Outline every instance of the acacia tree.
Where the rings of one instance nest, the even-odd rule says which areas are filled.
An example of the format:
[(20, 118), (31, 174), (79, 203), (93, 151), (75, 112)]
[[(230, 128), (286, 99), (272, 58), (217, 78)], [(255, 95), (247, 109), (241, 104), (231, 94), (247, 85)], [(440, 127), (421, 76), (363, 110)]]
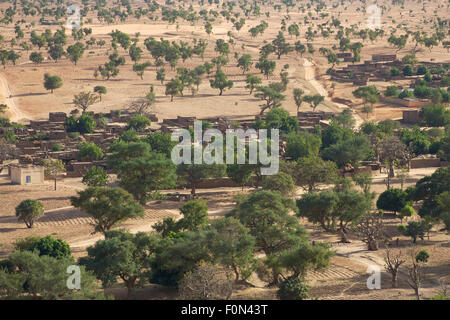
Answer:
[(300, 225), (295, 217), (289, 214), (292, 211), (297, 211), (294, 202), (290, 199), (284, 198), (279, 192), (263, 190), (238, 199), (236, 208), (231, 211), (229, 215), (236, 218), (246, 227), (250, 230), (250, 235), (256, 238), (256, 248), (260, 248), (265, 254), (264, 263), (271, 271), (272, 277), (271, 285), (275, 285), (279, 283), (280, 275), (285, 272), (289, 272), (298, 275), (304, 274), (307, 268), (320, 268), (326, 266), (332, 254), (327, 248), (319, 246), (315, 248), (305, 242), (306, 232)]
[(221, 96), (226, 88), (230, 89), (233, 87), (234, 83), (232, 80), (228, 80), (226, 75), (221, 69), (217, 69), (214, 79), (215, 80), (210, 80), (210, 85), (212, 88), (216, 88), (220, 91), (219, 95)]
[(76, 108), (81, 109), (83, 114), (86, 112), (89, 107), (99, 101), (99, 96), (89, 92), (81, 92), (78, 94), (74, 95), (72, 102), (75, 106)]
[(237, 66), (241, 68), (244, 74), (249, 71), (253, 63), (252, 62), (252, 58), (250, 54), (243, 54), (238, 60)]
[(54, 189), (56, 192), (57, 188), (57, 177), (66, 171), (65, 167), (62, 161), (61, 160), (51, 159), (44, 159), (42, 163), (44, 167), (44, 175), (47, 177), (53, 178), (54, 180)]
[(106, 87), (102, 86), (95, 86), (93, 90), (96, 94), (97, 92), (99, 96), (99, 100), (102, 101), (102, 95), (106, 94), (107, 92), (107, 91)]
[(54, 90), (60, 88), (62, 85), (62, 81), (60, 77), (55, 75), (56, 76), (51, 76), (50, 74), (46, 73), (44, 75), (44, 87), (46, 90), (50, 90), (52, 94)]
[(133, 198), (128, 192), (120, 188), (90, 187), (85, 190), (77, 192), (79, 196), (78, 197), (72, 196), (70, 199), (73, 206), (82, 210), (92, 217), (94, 221), (91, 225), (94, 227), (94, 233), (100, 232), (104, 234), (119, 224), (131, 218), (144, 217), (144, 210)]
[(129, 233), (121, 230), (109, 231), (105, 233), (105, 240), (98, 240), (95, 245), (87, 248), (88, 256), (79, 259), (79, 263), (85, 266), (87, 270), (94, 272), (98, 279), (102, 280), (103, 286), (106, 287), (116, 282), (119, 277), (125, 284), (127, 288), (127, 299), (132, 298), (135, 292), (135, 288), (142, 285), (148, 276), (149, 268), (149, 258), (152, 251), (153, 238), (146, 233), (140, 232), (135, 235)]
[(67, 49), (67, 55), (70, 61), (71, 61), (76, 65), (79, 60), (83, 55), (85, 48), (82, 43), (78, 42), (73, 45), (69, 46)]
[(40, 216), (44, 215), (44, 208), (43, 203), (37, 200), (29, 199), (25, 199), (16, 207), (15, 211), (19, 221), (23, 221), (26, 224), (27, 228), (32, 228), (35, 220), (39, 218)]
[(293, 91), (294, 100), (297, 107), (297, 113), (298, 113), (302, 103), (303, 103), (304, 99), (303, 95), (304, 93), (304, 91), (303, 90), (299, 88), (295, 88)]
[(274, 108), (280, 106), (282, 101), (284, 100), (286, 96), (281, 93), (278, 88), (277, 89), (274, 85), (270, 85), (268, 86), (260, 86), (256, 88), (257, 91), (254, 96), (266, 102), (266, 103), (260, 106), (261, 110), (260, 115), (264, 115), (265, 110)]
[(246, 89), (249, 89), (250, 91), (249, 95), (250, 94), (252, 94), (254, 89), (262, 82), (260, 78), (256, 76), (252, 75), (247, 75), (246, 80)]

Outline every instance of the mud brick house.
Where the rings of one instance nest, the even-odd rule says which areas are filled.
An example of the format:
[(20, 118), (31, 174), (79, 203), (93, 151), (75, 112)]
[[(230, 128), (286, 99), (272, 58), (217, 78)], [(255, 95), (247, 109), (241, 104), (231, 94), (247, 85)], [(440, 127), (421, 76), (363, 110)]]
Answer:
[(14, 164), (8, 166), (12, 184), (25, 185), (37, 185), (44, 184), (44, 166), (38, 166), (30, 164)]
[(372, 57), (372, 61), (377, 62), (386, 62), (393, 61), (397, 60), (397, 58), (396, 54), (373, 54)]
[(422, 112), (421, 114), (420, 110), (406, 110), (404, 111), (403, 112), (403, 118), (402, 120), (404, 123), (413, 124), (419, 123), (423, 119)]

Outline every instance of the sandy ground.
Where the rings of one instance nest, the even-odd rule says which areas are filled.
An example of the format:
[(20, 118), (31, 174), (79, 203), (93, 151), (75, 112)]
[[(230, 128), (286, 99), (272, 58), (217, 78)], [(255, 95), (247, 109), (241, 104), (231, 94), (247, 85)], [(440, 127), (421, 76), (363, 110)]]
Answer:
[[(44, 236), (50, 234), (69, 242), (76, 258), (86, 254), (86, 248), (103, 237), (98, 234), (93, 234), (92, 220), (84, 213), (70, 206), (69, 198), (82, 188), (79, 179), (72, 178), (59, 182), (57, 191), (53, 191), (52, 181), (47, 182), (45, 186), (12, 186), (4, 174), (0, 179), (0, 202), (2, 206), (0, 213), (0, 256), (5, 256), (12, 250), (16, 239), (34, 235)], [(350, 233), (351, 244), (340, 244), (336, 235), (324, 233), (320, 228), (302, 219), (301, 224), (308, 230), (311, 240), (331, 242), (336, 254), (329, 269), (324, 272), (310, 272), (307, 276), (311, 297), (323, 299), (414, 299), (413, 292), (408, 286), (406, 279), (407, 268), (403, 268), (398, 288), (394, 289), (390, 288), (390, 276), (384, 272), (384, 254), (383, 245), (378, 252), (367, 251), (365, 245)], [(426, 248), (432, 256), (425, 270), (426, 279), (422, 293), (424, 297), (431, 297), (439, 291), (440, 281), (450, 285), (449, 269), (450, 265), (450, 236), (439, 231), (439, 225), (431, 233), (430, 240), (418, 241), (418, 248)], [(150, 232), (154, 223), (168, 217), (180, 218), (178, 207), (183, 203), (168, 201), (152, 201), (145, 208), (145, 218), (130, 220), (119, 227), (134, 233), (141, 231)], [(241, 192), (240, 188), (199, 189), (199, 196), (207, 200), (211, 220), (222, 216), (234, 206), (234, 197)], [(14, 209), (25, 198), (38, 199), (44, 203), (46, 214), (37, 221), (33, 229), (28, 229), (15, 218)], [(276, 289), (264, 287), (267, 285), (254, 274), (249, 281), (253, 286), (237, 286), (233, 298), (238, 299), (276, 299)], [(152, 285), (138, 290), (137, 297), (144, 299), (168, 299), (176, 297), (176, 292), (169, 288)], [(399, 238), (399, 247), (393, 247), (393, 252), (400, 250), (407, 259), (411, 240), (398, 234), (396, 230), (399, 220), (387, 215), (385, 219), (387, 229), (394, 239)], [(370, 266), (378, 266), (382, 272), (381, 290), (367, 290), (366, 282), (369, 275), (366, 270)], [(419, 179), (434, 172), (435, 168), (412, 169), (404, 187), (412, 185)], [(384, 180), (386, 176), (383, 172), (374, 176), (372, 191), (379, 193), (385, 190)], [(124, 289), (119, 286), (106, 290), (119, 298), (124, 296)], [(300, 187), (294, 197), (298, 197), (304, 192)], [(400, 187), (399, 182), (394, 178), (393, 187)], [(181, 193), (189, 193), (189, 190), (177, 190)]]

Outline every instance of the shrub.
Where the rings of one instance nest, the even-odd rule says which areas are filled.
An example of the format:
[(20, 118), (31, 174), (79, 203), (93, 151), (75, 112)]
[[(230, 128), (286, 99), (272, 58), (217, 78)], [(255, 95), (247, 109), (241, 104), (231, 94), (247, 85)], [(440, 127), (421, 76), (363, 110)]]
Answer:
[(309, 297), (308, 293), (309, 287), (305, 284), (305, 280), (298, 277), (288, 277), (283, 281), (279, 284), (279, 288), (277, 294), (280, 300), (303, 300)]
[(24, 222), (28, 228), (32, 228), (35, 220), (44, 214), (44, 208), (42, 202), (37, 200), (29, 199), (24, 199), (16, 208), (16, 215), (20, 221)]
[(389, 211), (398, 212), (406, 205), (406, 196), (407, 196), (406, 192), (400, 189), (392, 188), (381, 193), (376, 203), (377, 208), (380, 209)]
[(385, 96), (387, 97), (398, 96), (398, 91), (399, 91), (397, 87), (398, 86), (388, 86), (385, 92)]

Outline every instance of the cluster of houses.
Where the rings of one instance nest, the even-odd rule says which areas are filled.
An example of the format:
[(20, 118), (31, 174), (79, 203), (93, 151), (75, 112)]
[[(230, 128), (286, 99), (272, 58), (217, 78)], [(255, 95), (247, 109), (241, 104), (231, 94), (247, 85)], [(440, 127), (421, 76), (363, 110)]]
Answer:
[[(397, 58), (396, 54), (373, 54), (371, 60), (367, 60), (359, 64), (349, 64), (342, 68), (329, 69), (328, 73), (331, 77), (332, 81), (343, 83), (348, 82), (354, 85), (363, 86), (367, 85), (368, 81), (385, 81), (396, 80), (406, 78), (402, 75), (394, 76), (389, 71), (395, 67), (400, 70), (406, 65)], [(343, 53), (338, 53), (337, 57), (344, 60), (344, 62), (352, 62), (352, 54), (345, 52)], [(425, 62), (420, 62), (420, 64), (429, 68), (435, 68), (442, 67), (443, 63)], [(433, 80), (427, 85), (433, 87), (439, 86), (440, 78), (438, 75), (434, 75)]]
[[(49, 120), (33, 120), (27, 125), (8, 130), (14, 130), (17, 141), (15, 145), (16, 157), (7, 167), (12, 183), (25, 185), (30, 184), (41, 184), (44, 180), (44, 170), (41, 165), (43, 160), (49, 158), (61, 160), (66, 167), (66, 177), (80, 177), (93, 166), (100, 166), (108, 169), (105, 160), (91, 161), (80, 161), (78, 156), (80, 144), (84, 142), (90, 142), (94, 143), (107, 153), (110, 145), (126, 130), (127, 122), (135, 113), (124, 110), (113, 110), (106, 114), (88, 112), (96, 121), (98, 125), (92, 133), (80, 135), (66, 132), (64, 125), (68, 115), (62, 112), (49, 113)], [(170, 133), (179, 128), (189, 128), (198, 120), (209, 122), (211, 126), (223, 132), (227, 129), (238, 128), (247, 129), (251, 127), (260, 116), (236, 121), (219, 117), (198, 119), (194, 117), (179, 117), (172, 119), (165, 119), (159, 123), (160, 129), (147, 128), (140, 134), (145, 135), (158, 131), (164, 133)], [(298, 112), (298, 123), (301, 130), (311, 131), (317, 126), (326, 127), (334, 113), (318, 111), (316, 112)], [(147, 116), (154, 122), (158, 122), (157, 118), (153, 113)], [(282, 144), (280, 150), (284, 150)]]

